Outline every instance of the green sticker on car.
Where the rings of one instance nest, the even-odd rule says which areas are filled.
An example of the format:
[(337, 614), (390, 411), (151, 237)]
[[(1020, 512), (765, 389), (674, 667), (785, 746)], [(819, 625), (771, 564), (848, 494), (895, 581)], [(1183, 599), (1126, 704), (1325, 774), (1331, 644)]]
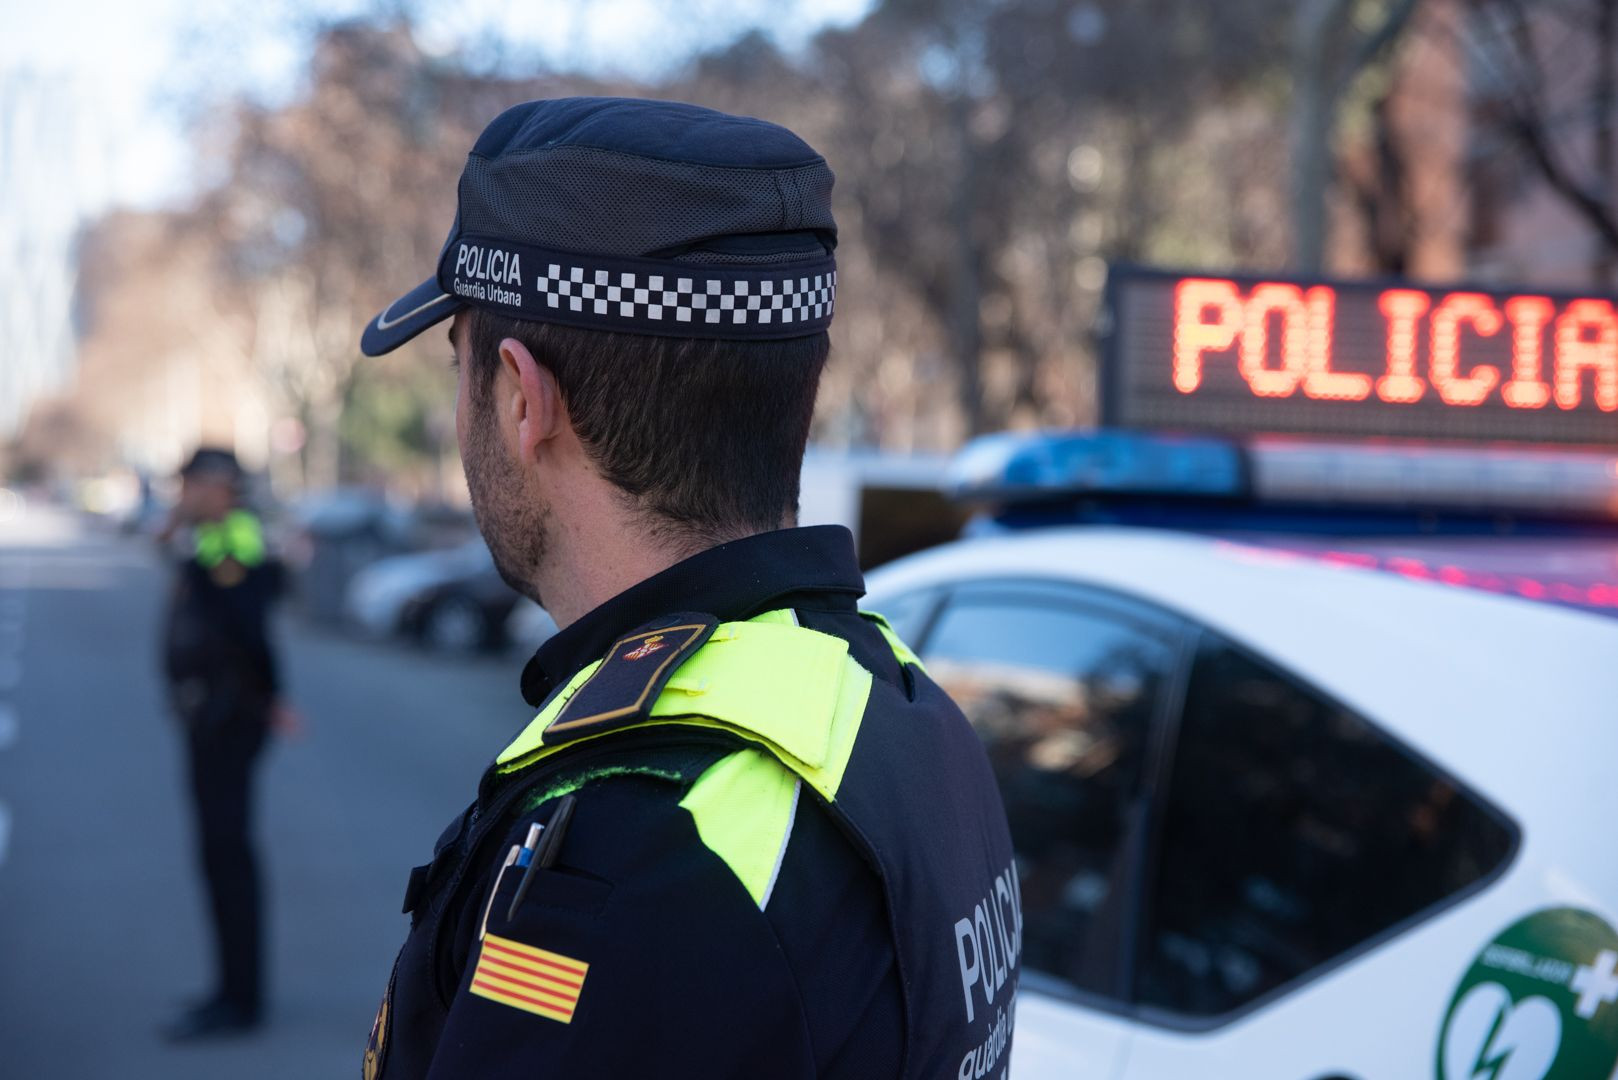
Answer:
[(1437, 1049), (1436, 1080), (1610, 1080), (1618, 1063), (1618, 934), (1602, 917), (1584, 909), (1562, 907), (1538, 911), (1510, 925), (1481, 950), (1463, 977), (1449, 1002)]

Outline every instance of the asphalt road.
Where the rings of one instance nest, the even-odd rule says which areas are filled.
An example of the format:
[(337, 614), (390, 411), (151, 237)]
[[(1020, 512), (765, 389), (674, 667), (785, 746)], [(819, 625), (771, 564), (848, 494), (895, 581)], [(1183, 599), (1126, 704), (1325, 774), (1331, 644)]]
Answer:
[(356, 1076), (371, 1020), (406, 925), (398, 910), (410, 866), (425, 861), (442, 826), (470, 799), (483, 766), (530, 714), (516, 690), (520, 655), (493, 660), (446, 660), (399, 647), (358, 643), (285, 620), (278, 635), (293, 697), (308, 719), (305, 736), (273, 745), (261, 770), (258, 829), (268, 884), (269, 1023), (260, 1033), (235, 1041), (173, 1048), (155, 1033), (185, 999), (207, 988), (211, 962), (176, 733), (165, 711), (155, 658), (165, 572), (149, 546), (86, 529), (66, 515), (36, 510), (0, 524), (0, 1078), (315, 1078)]

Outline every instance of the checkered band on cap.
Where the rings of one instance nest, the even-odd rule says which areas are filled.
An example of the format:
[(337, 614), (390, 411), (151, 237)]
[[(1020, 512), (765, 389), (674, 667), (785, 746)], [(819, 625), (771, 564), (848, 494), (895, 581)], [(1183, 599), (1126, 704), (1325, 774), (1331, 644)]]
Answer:
[(585, 328), (707, 338), (767, 339), (803, 336), (829, 327), (835, 302), (836, 272), (832, 258), (765, 268), (696, 264), (563, 253), (503, 241), (463, 236), (446, 247), (438, 275), (444, 291), (466, 303), (530, 320), (556, 322)]
[(754, 280), (669, 273), (612, 272), (600, 269), (589, 271), (578, 265), (551, 263), (534, 284), (547, 309), (591, 314), (611, 320), (617, 318), (763, 328), (771, 325), (792, 326), (829, 317), (835, 290), (835, 271)]

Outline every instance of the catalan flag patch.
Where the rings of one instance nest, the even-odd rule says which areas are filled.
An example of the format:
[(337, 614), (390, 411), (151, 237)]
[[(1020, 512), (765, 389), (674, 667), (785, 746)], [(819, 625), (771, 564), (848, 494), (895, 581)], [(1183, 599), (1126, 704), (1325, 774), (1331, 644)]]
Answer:
[(570, 1023), (588, 971), (588, 963), (488, 933), (484, 936), (470, 987), (472, 994), (563, 1023)]

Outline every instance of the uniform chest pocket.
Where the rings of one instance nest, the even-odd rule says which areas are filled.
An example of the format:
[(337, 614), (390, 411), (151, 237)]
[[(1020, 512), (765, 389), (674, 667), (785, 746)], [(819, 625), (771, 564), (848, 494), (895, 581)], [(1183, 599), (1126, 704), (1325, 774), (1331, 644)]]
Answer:
[[(613, 890), (611, 882), (591, 874), (562, 867), (543, 869), (522, 867), (508, 861), (500, 871), (486, 904), (480, 931), (510, 929), (534, 921), (544, 921), (547, 913), (558, 915), (565, 913), (589, 916), (599, 915), (605, 907)], [(519, 901), (513, 906), (525, 875), (532, 877)]]

